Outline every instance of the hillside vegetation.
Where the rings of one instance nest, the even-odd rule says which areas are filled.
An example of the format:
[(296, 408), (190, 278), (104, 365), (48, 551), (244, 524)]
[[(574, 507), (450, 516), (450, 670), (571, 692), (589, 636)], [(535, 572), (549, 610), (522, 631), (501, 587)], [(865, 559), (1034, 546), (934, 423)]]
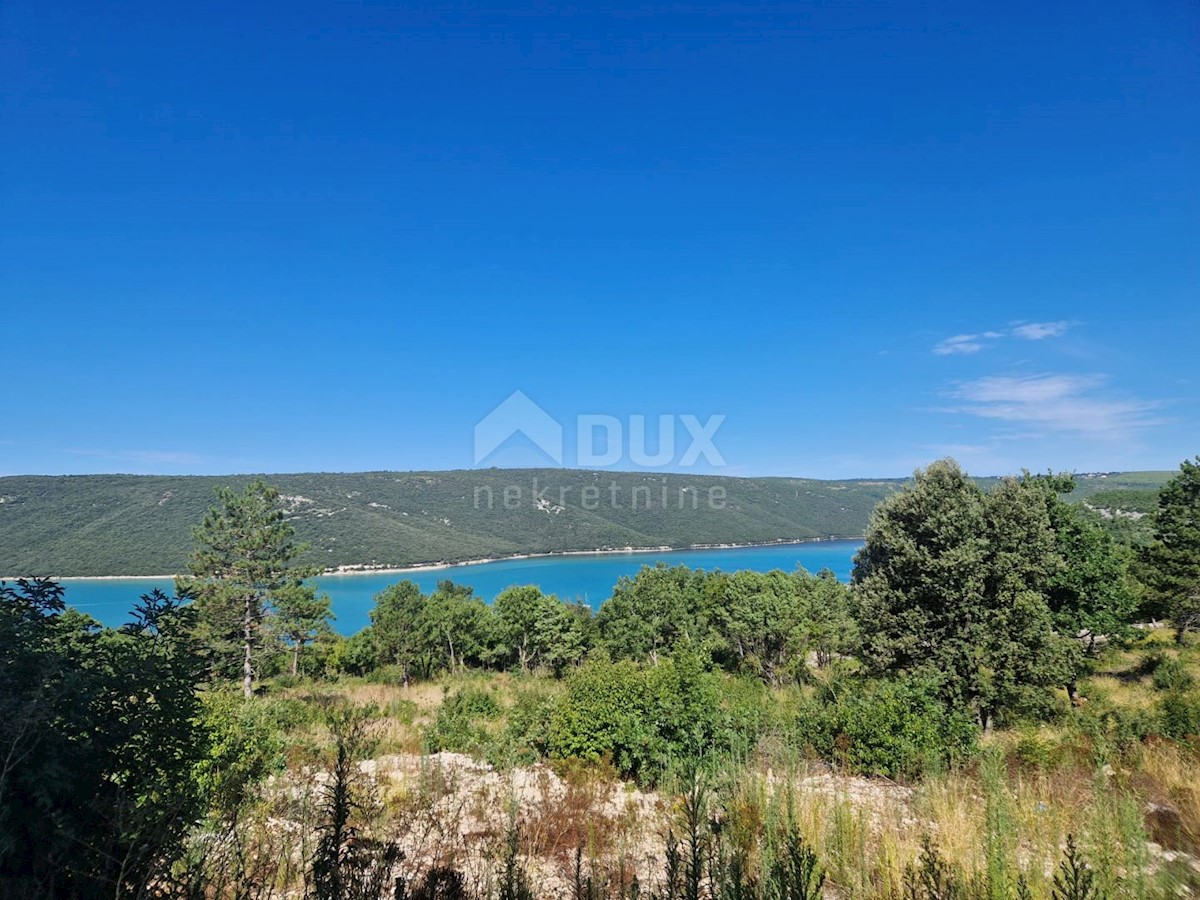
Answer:
[(402, 579), (376, 595), (369, 626), (347, 638), (330, 631), (328, 604), (306, 580), (286, 497), (265, 482), (220, 491), (198, 525), (179, 594), (133, 597), (130, 623), (113, 630), (64, 605), (62, 586), (49, 578), (0, 583), (0, 812), (0, 897), (70, 900), (152, 897), (168, 900), (1057, 900), (1162, 900), (1200, 895), (1200, 456), (1160, 488), (1151, 542), (1138, 552), (1120, 544), (1069, 497), (1069, 476), (1029, 476), (981, 486), (950, 460), (934, 462), (875, 508), (849, 585), (824, 572), (710, 572), (656, 564), (620, 580), (599, 610), (514, 585), (489, 604), (447, 579), (429, 593)]
[[(282, 492), (299, 539), (312, 545), (301, 561), (324, 568), (347, 565), (392, 566), (572, 550), (761, 542), (863, 536), (873, 506), (904, 485), (899, 479), (829, 481), (791, 478), (743, 478), (652, 473), (597, 472), (559, 469), (494, 470), (263, 475)], [(88, 475), (0, 477), (0, 574), (78, 576), (159, 574), (183, 571), (191, 545), (191, 529), (212, 503), (217, 485), (241, 490), (254, 476), (166, 476)], [(1130, 490), (1155, 492), (1171, 473), (1141, 472), (1079, 477), (1073, 499), (1084, 499), (1099, 491)]]

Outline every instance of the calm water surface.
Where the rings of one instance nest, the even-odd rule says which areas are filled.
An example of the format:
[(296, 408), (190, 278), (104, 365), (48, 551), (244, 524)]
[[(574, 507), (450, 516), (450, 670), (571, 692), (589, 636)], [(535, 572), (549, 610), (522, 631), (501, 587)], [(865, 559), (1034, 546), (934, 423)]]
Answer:
[[(478, 595), (489, 601), (512, 584), (533, 584), (564, 599), (580, 600), (595, 608), (610, 596), (613, 586), (621, 576), (632, 576), (643, 566), (661, 562), (711, 570), (793, 570), (799, 565), (813, 573), (828, 567), (842, 580), (848, 580), (854, 554), (861, 545), (860, 541), (838, 541), (762, 547), (545, 557), (456, 566), (435, 570), (385, 574), (373, 573), (318, 577), (315, 581), (332, 600), (336, 630), (348, 635), (367, 625), (374, 596), (389, 585), (409, 578), (427, 592), (432, 591), (439, 580), (448, 579), (473, 587)], [(138, 596), (158, 587), (170, 594), (174, 586), (170, 579), (134, 578), (126, 579), (65, 579), (66, 602), (112, 626), (126, 622), (130, 608)]]

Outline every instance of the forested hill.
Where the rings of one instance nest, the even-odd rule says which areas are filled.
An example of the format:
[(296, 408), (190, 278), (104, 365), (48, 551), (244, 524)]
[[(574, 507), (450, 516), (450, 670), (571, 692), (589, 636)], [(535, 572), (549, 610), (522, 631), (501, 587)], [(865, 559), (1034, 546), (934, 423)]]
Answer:
[[(345, 565), (393, 566), (567, 550), (741, 543), (861, 536), (873, 506), (905, 482), (897, 479), (840, 481), (531, 469), (262, 475), (281, 490), (300, 538), (312, 545), (305, 561), (329, 568)], [(191, 544), (191, 530), (214, 500), (214, 487), (223, 485), (240, 490), (253, 476), (158, 476), (87, 475), (0, 477), (0, 576), (160, 574), (184, 569)], [(1171, 475), (1164, 472), (1081, 477), (1075, 496), (1086, 497), (1104, 490), (1155, 490)]]

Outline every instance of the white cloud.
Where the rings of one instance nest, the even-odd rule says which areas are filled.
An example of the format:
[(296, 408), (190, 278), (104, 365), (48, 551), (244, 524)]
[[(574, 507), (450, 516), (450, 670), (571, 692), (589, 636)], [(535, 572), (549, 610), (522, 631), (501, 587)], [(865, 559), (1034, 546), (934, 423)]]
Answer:
[(1149, 413), (1161, 403), (1114, 395), (1101, 391), (1108, 379), (1100, 375), (1039, 374), (1027, 376), (989, 376), (958, 384), (948, 394), (963, 404), (948, 410), (980, 417), (1030, 425), (1046, 431), (1071, 432), (1093, 437), (1116, 438), (1127, 436), (1144, 427), (1159, 423)]
[(936, 355), (970, 354), (976, 353), (983, 349), (983, 344), (979, 341), (984, 335), (970, 334), (962, 334), (945, 339), (934, 346), (933, 351)]
[(1071, 324), (1065, 320), (1055, 322), (1033, 322), (1016, 325), (1011, 331), (1014, 337), (1030, 340), (1042, 340), (1048, 338), (1061, 336)]
[(945, 339), (934, 345), (932, 352), (937, 355), (974, 354), (988, 347), (993, 342), (1006, 338), (1016, 338), (1028, 340), (1042, 340), (1048, 338), (1061, 336), (1071, 325), (1066, 320), (1056, 322), (1040, 322), (1018, 323), (1006, 331), (991, 330), (978, 333), (956, 335)]

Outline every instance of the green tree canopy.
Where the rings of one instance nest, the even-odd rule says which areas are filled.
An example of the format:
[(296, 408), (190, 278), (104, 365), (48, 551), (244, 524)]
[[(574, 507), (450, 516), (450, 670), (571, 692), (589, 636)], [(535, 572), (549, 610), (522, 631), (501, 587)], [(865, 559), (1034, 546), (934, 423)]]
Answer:
[(585, 623), (578, 610), (563, 604), (555, 595), (546, 595), (535, 585), (509, 587), (497, 596), (492, 606), (495, 619), (498, 663), (517, 666), (525, 673), (544, 665), (558, 675), (567, 666), (578, 662), (584, 653)]
[(468, 664), (480, 664), (488, 661), (494, 642), (493, 621), (490, 609), (468, 586), (458, 585), (449, 580), (442, 580), (429, 598), (422, 620), (422, 636), (427, 646), (435, 649), (441, 665), (453, 671), (464, 667)]
[(985, 599), (984, 571), (987, 548), (984, 495), (953, 461), (942, 461), (916, 473), (913, 485), (880, 504), (871, 518), (864, 546), (856, 557), (852, 580), (858, 600), (858, 620), (862, 638), (862, 656), (869, 669), (880, 672), (914, 671), (927, 666), (945, 673), (952, 683), (965, 686), (975, 680)]
[(722, 639), (724, 655), (728, 657), (732, 668), (760, 676), (769, 684), (778, 684), (787, 679), (789, 662), (797, 658), (803, 659), (807, 634), (805, 630), (807, 607), (802, 580), (779, 570), (766, 573), (743, 571), (714, 577), (713, 592), (716, 598), (713, 610), (714, 627)]
[(1155, 540), (1145, 553), (1146, 578), (1154, 599), (1171, 615), (1180, 641), (1188, 631), (1200, 629), (1200, 455), (1193, 461), (1181, 462), (1180, 471), (1162, 490), (1159, 497), (1159, 509), (1155, 516)]
[(229, 677), (240, 667), (244, 694), (251, 697), (255, 673), (254, 658), (262, 643), (264, 617), (269, 613), (268, 601), (278, 597), (297, 596), (304, 579), (315, 573), (314, 569), (297, 566), (293, 562), (307, 548), (294, 541), (295, 532), (280, 506), (278, 490), (262, 481), (254, 481), (240, 494), (222, 486), (216, 489), (218, 504), (210, 509), (194, 532), (195, 548), (189, 563), (190, 577), (178, 578), (177, 591), (194, 597), (198, 618), (198, 634), (209, 649), (214, 673)]
[(653, 567), (643, 566), (634, 578), (622, 577), (614, 589), (612, 597), (602, 605), (597, 617), (600, 634), (612, 657), (656, 662), (681, 642), (701, 643), (708, 637), (709, 625), (708, 614), (709, 600), (705, 592), (707, 578), (704, 572), (683, 566), (670, 567), (660, 563)]
[(370, 630), (380, 658), (387, 663), (400, 666), (404, 684), (409, 685), (416, 662), (431, 651), (429, 636), (431, 630), (425, 621), (428, 610), (428, 599), (413, 580), (404, 580), (388, 587), (376, 596), (375, 605), (370, 614), (371, 624)]
[(271, 599), (272, 629), (290, 651), (291, 657), (291, 672), (292, 676), (298, 675), (300, 655), (304, 647), (315, 640), (333, 634), (330, 622), (334, 619), (329, 595), (318, 595), (315, 585), (294, 581), (274, 591)]
[(850, 621), (848, 611), (848, 591), (829, 571), (815, 577), (801, 569), (790, 574), (779, 570), (765, 573), (745, 570), (729, 574), (715, 573), (709, 576), (708, 594), (713, 629), (719, 640), (715, 642), (716, 656), (726, 668), (759, 676), (768, 684), (776, 685), (796, 678), (804, 668), (808, 654), (813, 654), (818, 665), (827, 664), (834, 654), (849, 649)]
[(48, 581), (19, 581), (14, 588), (0, 582), (0, 880), (6, 897), (110, 898), (116, 896), (148, 896), (165, 860), (176, 859), (186, 832), (203, 810), (192, 772), (204, 749), (196, 688), (204, 668), (199, 648), (192, 637), (193, 609), (157, 591), (140, 598), (131, 623), (118, 630), (104, 628), (84, 614), (64, 608), (62, 588)]
[(1070, 649), (1068, 690), (1074, 698), (1076, 680), (1083, 675), (1102, 647), (1109, 643), (1127, 640), (1133, 631), (1130, 623), (1137, 610), (1139, 598), (1130, 569), (1133, 554), (1078, 505), (1065, 502), (1061, 496), (1074, 489), (1074, 479), (1038, 475), (1029, 486), (1041, 487), (1061, 564), (1047, 583), (1047, 599), (1057, 633), (1067, 637), (1075, 637), (1075, 643)]
[(1073, 685), (1085, 662), (1080, 642), (1091, 649), (1097, 637), (1121, 637), (1134, 602), (1128, 581), (1127, 560), (1109, 538), (1061, 502), (1060, 495), (1071, 488), (1070, 476), (1007, 478), (986, 494), (949, 459), (917, 472), (912, 485), (880, 504), (872, 518), (865, 545), (856, 558), (853, 580), (864, 663), (875, 673), (920, 673), (941, 679), (945, 699), (972, 712), (987, 727), (999, 716), (1044, 706), (1049, 685)]

